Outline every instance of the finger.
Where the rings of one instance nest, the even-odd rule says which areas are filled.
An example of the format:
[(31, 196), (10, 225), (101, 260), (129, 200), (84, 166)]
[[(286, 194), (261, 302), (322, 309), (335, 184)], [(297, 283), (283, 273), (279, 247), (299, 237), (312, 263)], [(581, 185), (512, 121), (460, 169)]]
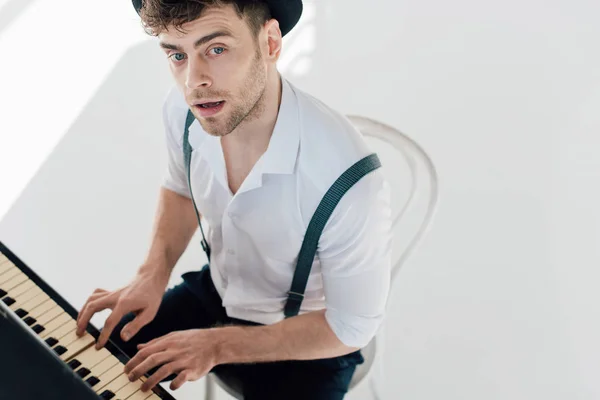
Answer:
[(124, 369), (125, 373), (129, 373), (132, 371), (147, 358), (154, 354), (167, 350), (167, 346), (164, 340), (153, 343), (155, 344), (146, 347), (142, 350), (138, 351), (136, 355), (126, 364)]
[(82, 335), (85, 331), (90, 320), (94, 314), (107, 308), (112, 308), (114, 299), (110, 296), (106, 296), (96, 300), (89, 303), (81, 313), (81, 317), (77, 323), (77, 334)]
[(130, 322), (125, 325), (121, 332), (121, 336), (124, 341), (128, 341), (139, 332), (140, 329), (149, 323), (152, 319), (152, 313), (147, 309), (145, 309)]
[(76, 322), (79, 323), (79, 322), (84, 311), (89, 305), (90, 303), (95, 301), (99, 298), (103, 297), (106, 293), (106, 291), (102, 289), (97, 289), (92, 293), (94, 294), (90, 295), (82, 307), (81, 310), (78, 314)]
[(163, 351), (154, 353), (145, 358), (145, 359), (134, 368), (131, 371), (128, 375), (131, 382), (135, 381), (153, 369), (173, 361), (177, 358), (175, 353), (171, 351)]
[(106, 343), (111, 334), (115, 327), (121, 319), (126, 313), (120, 306), (116, 306), (113, 311), (107, 319), (103, 327), (100, 335), (96, 344), (96, 349), (98, 350), (102, 348)]
[(178, 332), (176, 331), (174, 332), (172, 332), (163, 336), (161, 336), (150, 341), (145, 343), (142, 343), (138, 344), (138, 348), (146, 347), (151, 346), (159, 342), (159, 341), (163, 341), (171, 337)]
[(160, 368), (146, 380), (143, 384), (141, 388), (142, 392), (150, 390), (157, 384), (170, 375), (176, 373), (180, 371), (184, 368), (182, 362), (176, 363), (171, 362), (171, 363), (164, 365)]
[(176, 390), (180, 388), (184, 383), (190, 380), (190, 376), (191, 372), (190, 370), (184, 370), (179, 373), (175, 379), (171, 382), (170, 387), (171, 390)]

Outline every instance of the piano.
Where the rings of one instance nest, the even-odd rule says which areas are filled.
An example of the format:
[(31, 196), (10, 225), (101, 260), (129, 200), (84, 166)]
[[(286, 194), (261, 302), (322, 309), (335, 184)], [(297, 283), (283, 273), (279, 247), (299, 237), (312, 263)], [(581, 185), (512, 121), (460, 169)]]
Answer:
[(78, 337), (75, 332), (78, 312), (0, 241), (0, 400), (65, 400), (69, 399), (86, 400), (111, 399), (118, 400), (176, 400), (158, 384), (153, 390), (143, 393), (140, 389), (145, 377), (131, 383), (122, 370), (130, 358), (110, 340), (104, 348), (96, 350), (94, 345), (101, 332), (90, 323), (84, 336)]

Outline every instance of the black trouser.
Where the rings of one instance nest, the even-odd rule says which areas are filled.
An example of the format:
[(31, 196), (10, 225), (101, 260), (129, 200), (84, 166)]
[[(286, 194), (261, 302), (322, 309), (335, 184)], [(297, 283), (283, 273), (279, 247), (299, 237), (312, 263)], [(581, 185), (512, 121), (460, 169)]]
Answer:
[[(364, 362), (362, 354), (358, 351), (344, 356), (326, 359), (302, 361), (285, 361), (253, 364), (219, 365), (213, 370), (218, 374), (234, 374), (242, 383), (245, 400), (287, 399), (338, 400), (342, 399), (346, 393), (357, 364)], [(112, 333), (111, 340), (131, 357), (137, 352), (137, 344), (146, 342), (174, 331), (190, 329), (208, 328), (220, 324), (259, 325), (251, 322), (229, 318), (222, 306), (221, 299), (212, 282), (209, 269), (206, 265), (202, 270), (183, 274), (184, 282), (166, 292), (154, 320), (144, 327), (128, 342), (123, 342), (120, 338), (120, 332), (123, 326), (134, 318), (133, 314), (126, 315), (120, 322)]]

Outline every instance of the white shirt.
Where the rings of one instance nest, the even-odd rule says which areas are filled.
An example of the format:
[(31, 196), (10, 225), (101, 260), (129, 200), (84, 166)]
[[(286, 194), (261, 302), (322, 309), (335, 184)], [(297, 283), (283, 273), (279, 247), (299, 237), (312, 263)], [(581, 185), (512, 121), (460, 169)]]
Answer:
[[(196, 119), (189, 129), (189, 141), (192, 147), (191, 176), (193, 194), (199, 211), (209, 226), (205, 230), (211, 250), (211, 276), (229, 317), (269, 324), (284, 320), (283, 311), (292, 280), (301, 244), (309, 222), (323, 196), (336, 179), (355, 162), (372, 153), (362, 135), (346, 117), (294, 86), (282, 76), (282, 95), (279, 113), (268, 148), (255, 165), (235, 195), (229, 189), (220, 139), (205, 132)], [(321, 236), (302, 304), (300, 314), (326, 308), (326, 319), (341, 342), (348, 346), (363, 347), (375, 336), (384, 316), (389, 289), (391, 265), (391, 214), (389, 186), (379, 168), (365, 176), (345, 194), (328, 221)], [(180, 91), (174, 87), (168, 94), (163, 109), (169, 161), (164, 187), (190, 198), (182, 149), (182, 140), (188, 107)]]

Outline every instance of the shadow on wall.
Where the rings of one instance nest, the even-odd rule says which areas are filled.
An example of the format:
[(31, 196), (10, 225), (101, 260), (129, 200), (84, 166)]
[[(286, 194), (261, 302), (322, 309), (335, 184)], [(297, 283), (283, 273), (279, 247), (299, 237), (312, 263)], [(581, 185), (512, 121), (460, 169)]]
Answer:
[(7, 0), (9, 1), (0, 8), (0, 35), (2, 35), (3, 31), (14, 21), (21, 15), (25, 12), (28, 7), (38, 0)]
[[(63, 273), (71, 272), (84, 278), (85, 271), (106, 269), (106, 256), (89, 257), (105, 251), (118, 255), (118, 265), (133, 270), (142, 260), (148, 246), (158, 192), (165, 164), (164, 136), (161, 109), (164, 97), (173, 80), (154, 39), (129, 48), (20, 196), (0, 222), (0, 237), (34, 268), (76, 264), (85, 258), (86, 268), (75, 271), (65, 267)], [(306, 12), (297, 28), (286, 40), (282, 72), (295, 84), (340, 111), (375, 117), (361, 102), (367, 100), (368, 92), (352, 81), (358, 67), (347, 62), (356, 52), (353, 45), (344, 44), (341, 38), (356, 29), (355, 22), (364, 11), (355, 5), (345, 8), (345, 20), (339, 20), (333, 10), (340, 9), (341, 2), (306, 0)], [(13, 17), (24, 10), (30, 2), (10, 2), (4, 8), (11, 7)], [(48, 282), (60, 284), (55, 272)], [(194, 248), (193, 253), (201, 257), (201, 250)], [(363, 49), (357, 56), (362, 57), (367, 50)]]
[[(66, 281), (85, 277), (91, 271), (105, 271), (108, 267), (105, 262), (114, 258), (103, 253), (119, 255), (113, 266), (134, 268), (138, 265), (147, 245), (164, 165), (164, 138), (161, 107), (165, 95), (172, 82), (164, 61), (154, 42), (148, 41), (132, 47), (126, 52), (74, 123), (0, 222), (0, 239), (10, 245), (36, 271), (49, 274), (48, 284), (61, 286), (61, 274), (71, 274)], [(83, 259), (86, 267), (75, 270), (67, 267), (81, 264)]]

